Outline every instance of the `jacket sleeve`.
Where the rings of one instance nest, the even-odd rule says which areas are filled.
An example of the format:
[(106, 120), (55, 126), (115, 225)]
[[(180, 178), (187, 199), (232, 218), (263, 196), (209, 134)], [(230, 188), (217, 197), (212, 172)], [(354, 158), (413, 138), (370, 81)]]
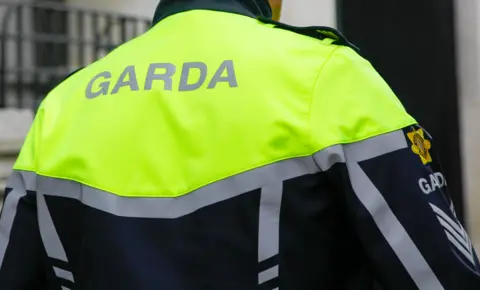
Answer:
[[(35, 174), (32, 172), (24, 172), (15, 170), (9, 179), (6, 188), (3, 206), (0, 216), (0, 288), (3, 290), (29, 290), (42, 289), (46, 285), (47, 275), (46, 269), (47, 257), (42, 242), (40, 234), (37, 216), (37, 205), (35, 187)], [(33, 140), (38, 126), (34, 123), (27, 137), (26, 141), (19, 158), (22, 162), (32, 164), (32, 158), (34, 154), (33, 145)]]
[(349, 48), (337, 47), (323, 66), (316, 84), (311, 111), (312, 133), (316, 148), (330, 148), (338, 155), (331, 156), (326, 160), (336, 164), (322, 169), (330, 173), (333, 181), (345, 201), (347, 214), (368, 256), (380, 284), (386, 290), (469, 290), (480, 289), (480, 269), (477, 257), (467, 233), (456, 217), (447, 184), (447, 180), (434, 153), (436, 145), (430, 136), (406, 111), (391, 89), (375, 70), (371, 64)]
[(374, 266), (378, 280), (385, 290), (432, 289), (459, 290), (480, 289), (480, 266), (470, 238), (462, 225), (458, 220), (448, 190), (447, 181), (434, 154), (435, 144), (425, 130), (417, 125), (413, 125), (404, 129), (384, 134), (344, 146), (346, 161), (344, 165), (337, 168), (337, 182), (345, 196), (349, 217)]

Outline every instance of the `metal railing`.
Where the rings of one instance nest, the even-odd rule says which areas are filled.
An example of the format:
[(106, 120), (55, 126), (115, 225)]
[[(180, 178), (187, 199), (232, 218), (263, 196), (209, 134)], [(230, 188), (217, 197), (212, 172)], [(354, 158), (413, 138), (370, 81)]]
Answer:
[(103, 56), (116, 46), (145, 32), (151, 25), (150, 20), (130, 16), (122, 14), (82, 8), (68, 4), (49, 2), (9, 2), (0, 0), (0, 108), (30, 108), (35, 110), (39, 103), (51, 89), (73, 71), (90, 63)]

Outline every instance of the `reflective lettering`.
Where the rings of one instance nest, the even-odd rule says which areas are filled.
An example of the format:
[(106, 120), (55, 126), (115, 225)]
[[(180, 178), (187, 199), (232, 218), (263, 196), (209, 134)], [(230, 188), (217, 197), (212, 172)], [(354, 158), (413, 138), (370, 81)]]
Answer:
[[(128, 86), (128, 88), (129, 86), (131, 91), (137, 91), (140, 89), (139, 88), (136, 76), (135, 67), (132, 65), (126, 67), (120, 76), (114, 88), (111, 93), (111, 94), (115, 94), (119, 92), (120, 88)], [(129, 80), (125, 80), (126, 77)]]
[[(176, 71), (176, 66), (170, 63), (153, 63), (149, 66), (145, 83), (144, 90), (152, 90), (152, 85), (154, 80), (162, 80), (164, 83), (164, 90), (172, 91), (172, 77)], [(162, 73), (156, 73), (157, 68), (166, 70)]]
[[(216, 85), (220, 82), (228, 82), (228, 83), (231, 88), (235, 87), (239, 86), (238, 85), (234, 68), (234, 65), (232, 60), (225, 60), (220, 66), (213, 77), (208, 86), (208, 89), (212, 89), (216, 87)], [(226, 72), (226, 76), (222, 76), (224, 72), (225, 70)]]
[[(144, 91), (151, 91), (155, 81), (164, 81), (163, 90), (168, 91), (172, 91), (177, 84), (173, 84), (174, 80), (178, 80), (178, 92), (192, 91), (200, 89), (208, 81), (207, 89), (215, 89), (219, 83), (227, 83), (230, 88), (238, 87), (238, 85), (233, 60), (225, 60), (220, 65), (213, 75), (211, 80), (207, 81), (208, 71), (208, 65), (202, 62), (187, 62), (182, 64), (182, 69), (178, 78), (174, 78), (177, 71), (177, 66), (172, 63), (152, 63), (146, 68), (145, 79), (138, 79), (136, 73), (138, 68), (133, 65), (125, 67), (116, 82), (112, 90), (110, 92), (112, 72), (106, 71), (100, 73), (93, 78), (88, 84), (86, 90), (86, 97), (89, 99), (95, 98), (99, 96), (111, 94), (118, 94), (121, 88), (128, 87), (130, 91), (140, 91), (139, 84), (142, 86)], [(101, 77), (105, 81), (96, 84)]]
[(441, 172), (438, 172), (434, 173), (434, 174), (440, 185), (442, 187), (447, 185), (446, 182), (445, 178), (444, 177)]
[(432, 192), (432, 190), (428, 182), (425, 178), (420, 178), (418, 182), (420, 189), (426, 194), (428, 194)]
[(432, 174), (428, 177), (430, 177), (430, 182), (432, 187), (432, 191), (434, 191), (440, 188), (440, 185), (437, 179), (434, 174)]
[(429, 194), (433, 192), (446, 186), (446, 182), (444, 176), (439, 172), (435, 172), (437, 173), (429, 174), (428, 179), (426, 178), (421, 178), (418, 180), (418, 184), (420, 188), (425, 194)]
[[(192, 91), (197, 89), (201, 87), (205, 81), (206, 80), (207, 72), (207, 67), (205, 63), (199, 62), (188, 62), (183, 64), (180, 82), (179, 87), (179, 91)], [(192, 69), (196, 69), (200, 72), (200, 76), (199, 79), (195, 82), (190, 84), (188, 83), (190, 78), (191, 71)]]
[[(101, 95), (107, 95), (109, 90), (110, 84), (110, 80), (112, 76), (110, 72), (106, 71), (98, 74), (88, 83), (86, 90), (86, 96), (88, 99), (92, 99), (97, 97)], [(105, 79), (106, 80), (102, 82), (97, 86), (101, 89), (100, 90), (93, 92), (93, 87), (96, 81), (101, 78)]]

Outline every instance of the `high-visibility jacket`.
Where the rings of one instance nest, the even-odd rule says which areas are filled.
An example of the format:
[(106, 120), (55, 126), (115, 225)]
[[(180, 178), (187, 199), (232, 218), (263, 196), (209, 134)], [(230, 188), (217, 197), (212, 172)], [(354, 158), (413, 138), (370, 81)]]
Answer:
[(245, 290), (370, 289), (375, 278), (386, 290), (480, 290), (479, 264), (468, 235), (455, 216), (446, 181), (435, 157), (433, 140), (404, 109), (397, 97), (372, 67), (336, 32), (319, 28), (300, 29), (233, 13), (199, 9), (166, 16), (145, 34), (116, 48), (102, 59), (70, 76), (50, 93), (40, 107), (10, 179), (0, 223), (0, 290), (42, 289), (189, 290)]

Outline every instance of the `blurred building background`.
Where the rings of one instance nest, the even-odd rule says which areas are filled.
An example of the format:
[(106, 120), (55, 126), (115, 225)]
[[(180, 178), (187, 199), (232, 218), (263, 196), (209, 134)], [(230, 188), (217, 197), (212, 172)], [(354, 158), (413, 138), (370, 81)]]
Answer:
[[(420, 1), (368, 0), (272, 0), (272, 4), (281, 9), (280, 19), (284, 22), (298, 26), (319, 25), (338, 27), (353, 43), (360, 47), (362, 55), (368, 58), (392, 87), (408, 109), (437, 139), (438, 149), (443, 160), (445, 173), (459, 212), (470, 231), (474, 241), (480, 250), (480, 131), (477, 127), (480, 123), (480, 28), (480, 3), (476, 0), (424, 0)], [(144, 32), (150, 25), (150, 19), (159, 0), (0, 0), (0, 188), (2, 188), (32, 120), (35, 109), (48, 91), (71, 72), (103, 56), (116, 46)]]

